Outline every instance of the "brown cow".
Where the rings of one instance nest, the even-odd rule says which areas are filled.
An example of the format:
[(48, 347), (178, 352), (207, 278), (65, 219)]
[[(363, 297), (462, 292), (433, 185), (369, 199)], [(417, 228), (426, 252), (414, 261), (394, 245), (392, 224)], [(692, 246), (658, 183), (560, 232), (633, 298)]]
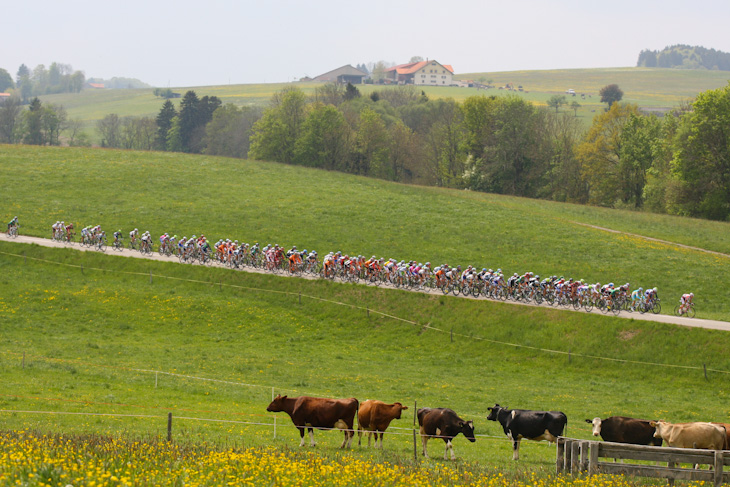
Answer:
[(664, 439), (669, 447), (721, 450), (725, 448), (727, 438), (725, 428), (715, 424), (700, 422), (671, 424), (663, 421), (651, 421), (650, 425), (656, 428), (655, 437)]
[(463, 433), (466, 438), (471, 442), (475, 442), (473, 421), (464, 421), (452, 410), (448, 408), (420, 408), (417, 413), (423, 447), (423, 455), (428, 458), (427, 449), (427, 441), (431, 438), (442, 438), (446, 444), (444, 459), (447, 460), (447, 452), (451, 451), (451, 460), (455, 460), (455, 455), (453, 451), (452, 441), (459, 433)]
[(654, 438), (655, 428), (650, 425), (650, 421), (627, 417), (619, 416), (614, 416), (604, 419), (597, 417), (592, 420), (586, 419), (586, 422), (593, 425), (592, 432), (593, 436), (601, 436), (605, 441), (631, 444), (661, 446), (662, 444), (662, 438)]
[(378, 448), (378, 433), (380, 436), (380, 448), (382, 449), (383, 434), (393, 419), (401, 419), (401, 411), (409, 409), (398, 402), (391, 404), (387, 404), (378, 400), (366, 400), (360, 406), (358, 413), (358, 445), (361, 445), (362, 434), (363, 430), (367, 431), (368, 441), (368, 448), (370, 445), (371, 437), (374, 431), (375, 439), (375, 447)]
[(286, 412), (300, 431), (301, 441), (300, 446), (304, 446), (305, 442), (304, 437), (305, 429), (308, 429), (310, 437), (310, 446), (315, 446), (313, 435), (313, 429), (331, 429), (336, 428), (344, 430), (344, 438), (341, 448), (349, 447), (354, 435), (354, 418), (358, 408), (358, 402), (357, 398), (341, 399), (318, 398), (303, 396), (290, 398), (279, 395), (267, 407), (268, 412)]

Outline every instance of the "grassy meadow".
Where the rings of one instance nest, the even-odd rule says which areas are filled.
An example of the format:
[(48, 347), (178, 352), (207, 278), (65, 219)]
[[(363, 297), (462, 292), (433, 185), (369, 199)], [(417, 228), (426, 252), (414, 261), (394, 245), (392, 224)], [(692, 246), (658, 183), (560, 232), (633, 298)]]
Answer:
[(588, 223), (730, 254), (730, 224), (461, 191), (410, 186), (338, 173), (272, 163), (166, 153), (149, 153), (112, 150), (0, 146), (0, 178), (14, 183), (6, 187), (6, 205), (0, 211), (5, 221), (18, 214), (24, 234), (49, 237), (51, 224), (57, 220), (75, 223), (78, 228), (99, 223), (110, 235), (115, 229), (149, 231), (156, 235), (167, 232), (188, 236), (203, 233), (215, 239), (222, 237), (251, 243), (293, 245), (321, 252), (335, 251), (442, 264), (502, 268), (506, 273), (531, 271), (543, 276), (555, 274), (595, 282), (631, 283), (635, 287), (657, 286), (669, 313), (682, 293), (692, 291), (696, 296), (698, 317), (730, 320), (730, 304), (719, 282), (723, 282), (730, 263), (730, 258), (589, 228), (578, 223)]
[[(444, 87), (419, 87), (431, 98), (452, 98), (460, 102), (473, 95), (500, 96), (520, 96), (538, 105), (546, 105), (548, 99), (555, 94), (564, 94), (567, 89), (572, 88), (579, 94), (584, 93), (586, 97), (568, 97), (568, 102), (578, 101), (581, 105), (576, 114), (587, 128), (596, 113), (606, 107), (601, 101), (598, 92), (606, 84), (617, 83), (625, 92), (624, 101), (644, 107), (674, 107), (693, 98), (700, 92), (725, 86), (729, 78), (727, 72), (713, 71), (646, 68), (596, 68), (588, 69), (546, 70), (457, 74), (454, 79), (467, 80), (491, 79), (494, 86), (503, 86), (510, 83), (516, 87), (522, 84), (524, 92), (493, 89), (479, 90), (472, 88)], [(69, 118), (83, 120), (92, 131), (96, 121), (111, 113), (121, 116), (157, 116), (164, 100), (153, 95), (153, 89), (115, 90), (94, 90), (88, 89), (78, 94), (62, 94), (42, 96), (41, 101), (63, 105), (67, 110)], [(295, 86), (310, 95), (322, 83), (266, 83), (189, 87), (172, 87), (173, 91), (183, 94), (192, 88), (200, 96), (217, 96), (225, 103), (230, 103), (240, 106), (266, 106), (273, 94), (288, 86)], [(365, 97), (375, 90), (383, 90), (384, 86), (358, 85), (361, 92)], [(562, 111), (573, 113), (572, 109), (563, 106)], [(172, 100), (178, 105), (180, 100)]]
[[(273, 393), (382, 399), (411, 405), (452, 408), (476, 424), (477, 443), (455, 439), (455, 450), (463, 468), (487, 469), (514, 478), (531, 472), (543, 477), (554, 471), (554, 448), (542, 443), (523, 442), (520, 462), (511, 461), (511, 448), (497, 423), (486, 421), (486, 408), (497, 402), (510, 407), (563, 410), (569, 418), (567, 435), (588, 439), (591, 430), (583, 419), (618, 414), (682, 421), (729, 418), (728, 391), (730, 360), (725, 352), (730, 344), (728, 333), (540, 308), (517, 307), (504, 303), (255, 274), (11, 243), (1, 240), (0, 245), (0, 371), (0, 413), (4, 430), (137, 439), (165, 438), (168, 411), (173, 413), (173, 437), (176, 443), (217, 445), (224, 448), (271, 448), (298, 451), (299, 435), (286, 416), (264, 411)], [(356, 447), (345, 456), (369, 462), (410, 465), (413, 452), (411, 407), (385, 439), (385, 452)], [(316, 432), (317, 454), (333, 460), (339, 458), (340, 432)], [(431, 440), (425, 467), (440, 468), (444, 444)], [(418, 326), (364, 311), (348, 303), (415, 321)], [(708, 382), (703, 377), (702, 364), (709, 368)]]
[[(583, 420), (597, 416), (624, 415), (682, 421), (706, 420), (729, 421), (730, 333), (614, 317), (304, 279), (296, 279), (14, 243), (0, 237), (0, 421), (0, 455), (19, 459), (0, 466), (0, 484), (8, 479), (33, 486), (101, 483), (165, 485), (179, 480), (191, 485), (220, 485), (224, 479), (235, 482), (318, 485), (336, 483), (333, 471), (368, 471), (349, 483), (531, 485), (566, 485), (566, 480), (553, 478), (555, 448), (544, 443), (522, 442), (520, 462), (511, 461), (511, 447), (497, 423), (486, 421), (486, 408), (498, 403), (509, 407), (560, 410), (568, 414), (568, 436), (589, 439), (591, 429)], [(667, 309), (689, 285), (697, 297), (698, 317), (730, 320), (730, 306), (719, 285), (728, 271), (728, 258), (588, 228), (580, 223), (590, 223), (724, 252), (730, 251), (728, 224), (570, 205), (462, 191), (417, 187), (286, 165), (179, 154), (0, 145), (0, 179), (6, 182), (0, 219), (19, 215), (22, 234), (48, 237), (51, 223), (61, 219), (78, 225), (100, 224), (110, 233), (117, 229), (205, 235), (304, 247), (462, 265), (471, 263), (520, 272), (556, 273), (596, 280), (658, 285)], [(399, 401), (410, 406), (403, 419), (392, 424), (383, 452), (360, 447), (340, 452), (341, 433), (316, 431), (317, 449), (299, 449), (299, 435), (286, 415), (265, 412), (273, 393)], [(443, 462), (443, 442), (429, 441), (430, 458), (413, 463), (413, 406), (450, 407), (475, 423), (478, 439), (473, 445), (460, 436), (454, 443), (458, 462)], [(609, 478), (577, 485), (655, 485), (649, 482)], [(167, 436), (167, 412), (173, 413), (174, 450), (158, 443)], [(363, 307), (417, 323), (365, 312)]]

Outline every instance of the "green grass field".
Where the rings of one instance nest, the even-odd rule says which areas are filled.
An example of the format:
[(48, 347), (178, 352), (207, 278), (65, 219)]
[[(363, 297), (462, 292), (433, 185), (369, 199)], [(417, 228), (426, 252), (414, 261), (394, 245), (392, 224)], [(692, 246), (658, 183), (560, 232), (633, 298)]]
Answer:
[(409, 186), (338, 173), (270, 163), (166, 153), (151, 153), (110, 150), (0, 146), (0, 179), (14, 182), (5, 189), (7, 205), (0, 211), (1, 219), (19, 215), (23, 234), (49, 237), (51, 224), (60, 219), (78, 226), (101, 224), (109, 234), (115, 230), (147, 229), (156, 235), (167, 232), (188, 236), (203, 233), (214, 239), (221, 237), (265, 244), (295, 245), (324, 253), (334, 251), (443, 264), (501, 268), (507, 273), (532, 271), (542, 276), (555, 274), (595, 282), (631, 283), (635, 287), (657, 286), (669, 313), (683, 292), (695, 292), (699, 317), (730, 320), (730, 304), (722, 287), (730, 262), (729, 258), (588, 228), (575, 222), (589, 223), (730, 254), (730, 224), (624, 211), (620, 211), (463, 191)]
[[(486, 421), (486, 408), (497, 402), (512, 407), (563, 410), (569, 417), (567, 435), (587, 439), (591, 432), (583, 419), (616, 414), (664, 418), (675, 421), (724, 420), (728, 417), (728, 375), (714, 370), (730, 371), (728, 333), (553, 310), (320, 281), (312, 281), (126, 258), (65, 249), (50, 249), (0, 241), (0, 377), (4, 386), (0, 399), (3, 428), (72, 434), (90, 433), (138, 438), (166, 436), (166, 414), (172, 411), (174, 439), (181, 442), (204, 442), (241, 447), (270, 445), (296, 449), (300, 438), (286, 416), (278, 414), (276, 440), (272, 426), (241, 423), (273, 423), (274, 415), (264, 412), (273, 392), (294, 395), (371, 398), (435, 407), (450, 407), (475, 424), (480, 437), (474, 445), (458, 437), (454, 449), (461, 460), (516, 476), (532, 471), (547, 475), (554, 470), (554, 447), (523, 442), (520, 463), (511, 461), (510, 446), (496, 423)], [(376, 461), (409, 462), (413, 451), (411, 411), (393, 425), (399, 436), (387, 436), (383, 453), (355, 447), (350, 455)], [(339, 456), (340, 433), (316, 432), (320, 455)], [(313, 297), (377, 310), (455, 333), (443, 333)], [(442, 462), (443, 446), (434, 440), (429, 445), (432, 466)], [(703, 377), (702, 364), (710, 369), (707, 382)], [(642, 362), (623, 363), (594, 357)], [(40, 414), (44, 411), (84, 414)]]
[[(522, 92), (493, 89), (479, 90), (472, 88), (442, 87), (422, 87), (430, 98), (452, 98), (460, 102), (473, 95), (502, 96), (517, 95), (543, 107), (552, 95), (565, 93), (566, 89), (573, 88), (578, 94), (585, 93), (587, 98), (568, 97), (568, 102), (577, 101), (582, 105), (576, 112), (586, 126), (590, 125), (593, 116), (606, 106), (599, 101), (598, 90), (607, 84), (616, 83), (625, 91), (624, 101), (644, 107), (674, 107), (693, 98), (700, 92), (725, 86), (729, 80), (728, 72), (691, 70), (638, 68), (598, 68), (594, 69), (549, 70), (456, 74), (455, 79), (466, 80), (492, 79), (493, 86), (503, 86), (511, 82), (515, 87), (522, 85), (526, 92)], [(121, 116), (156, 116), (165, 100), (154, 96), (152, 88), (139, 90), (85, 90), (79, 94), (65, 94), (42, 96), (42, 101), (63, 105), (67, 109), (69, 117), (82, 119), (89, 128), (93, 128), (95, 122), (111, 112)], [(217, 96), (224, 102), (241, 106), (251, 105), (266, 106), (273, 94), (288, 86), (296, 86), (310, 95), (321, 83), (270, 83), (256, 84), (192, 87), (174, 87), (173, 90), (182, 94), (191, 89), (201, 96)], [(368, 96), (372, 91), (386, 89), (381, 86), (359, 85), (362, 94)], [(562, 111), (573, 113), (571, 109), (563, 106)]]
[[(283, 451), (298, 449), (299, 435), (286, 416), (265, 413), (273, 393), (400, 401), (411, 406), (450, 407), (475, 423), (479, 438), (475, 444), (456, 438), (457, 469), (501, 474), (520, 481), (534, 474), (543, 479), (554, 471), (555, 447), (523, 441), (520, 462), (511, 461), (511, 448), (497, 423), (486, 421), (486, 408), (497, 403), (510, 407), (563, 410), (569, 417), (567, 436), (589, 438), (590, 428), (582, 421), (595, 416), (624, 415), (682, 421), (705, 420), (727, 421), (730, 372), (729, 333), (604, 316), (322, 281), (312, 281), (18, 244), (1, 239), (0, 250), (0, 416), (5, 430), (120, 436), (133, 440), (166, 437), (167, 413), (173, 412), (173, 439), (184, 444), (215, 444), (216, 448), (272, 446)], [(721, 285), (729, 268), (727, 258), (591, 229), (573, 222), (586, 222), (728, 253), (728, 224), (570, 205), (469, 192), (401, 185), (343, 174), (277, 164), (177, 154), (0, 145), (0, 179), (5, 182), (1, 218), (19, 215), (23, 234), (47, 236), (57, 218), (80, 225), (101, 224), (109, 233), (117, 229), (205, 235), (304, 247), (464, 265), (472, 263), (522, 272), (557, 273), (593, 280), (657, 284), (666, 304), (691, 287), (697, 296), (698, 316), (730, 320), (730, 306)], [(385, 439), (385, 452), (356, 447), (350, 452), (340, 453), (341, 433), (317, 432), (317, 455), (332, 459), (346, 457), (390, 464), (412, 463), (412, 408)], [(426, 468), (440, 468), (443, 445), (431, 440)], [(417, 323), (394, 320), (375, 311)]]

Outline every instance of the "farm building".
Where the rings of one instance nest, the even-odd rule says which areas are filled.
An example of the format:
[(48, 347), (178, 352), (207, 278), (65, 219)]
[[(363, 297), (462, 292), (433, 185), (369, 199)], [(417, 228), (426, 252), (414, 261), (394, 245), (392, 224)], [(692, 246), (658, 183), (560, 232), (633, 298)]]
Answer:
[(368, 74), (348, 64), (336, 69), (313, 78), (312, 81), (329, 82), (333, 82), (343, 84), (349, 83), (354, 84), (362, 84), (364, 78), (368, 76)]
[(385, 71), (385, 79), (391, 82), (401, 84), (430, 85), (450, 86), (453, 82), (453, 68), (449, 65), (443, 65), (433, 60), (429, 60), (419, 62), (403, 64), (389, 68)]

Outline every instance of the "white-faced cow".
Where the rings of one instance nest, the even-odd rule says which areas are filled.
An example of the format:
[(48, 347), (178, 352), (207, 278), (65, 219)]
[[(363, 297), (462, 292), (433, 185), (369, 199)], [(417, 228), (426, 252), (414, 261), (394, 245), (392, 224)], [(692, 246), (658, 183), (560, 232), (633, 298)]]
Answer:
[(375, 447), (378, 448), (378, 433), (380, 436), (380, 448), (383, 448), (383, 434), (393, 419), (401, 419), (401, 411), (409, 409), (399, 402), (388, 404), (378, 400), (366, 400), (360, 406), (358, 413), (358, 445), (361, 444), (363, 430), (367, 431), (368, 441), (368, 447), (370, 446), (371, 436), (375, 434)]
[(344, 438), (341, 448), (349, 447), (354, 435), (354, 418), (358, 408), (358, 400), (354, 398), (344, 399), (333, 399), (302, 396), (289, 398), (285, 396), (278, 395), (267, 407), (268, 412), (286, 412), (300, 431), (301, 441), (300, 446), (304, 446), (305, 442), (304, 437), (305, 429), (308, 429), (310, 437), (310, 446), (315, 446), (313, 435), (313, 428), (322, 429), (329, 429), (336, 428), (344, 430)]
[(442, 438), (446, 444), (444, 459), (447, 460), (447, 453), (451, 451), (451, 460), (455, 460), (455, 455), (453, 451), (452, 440), (461, 432), (471, 442), (475, 442), (473, 421), (464, 421), (452, 410), (448, 408), (420, 408), (417, 412), (418, 419), (423, 448), (423, 455), (428, 458), (427, 449), (427, 441), (432, 438)]
[(727, 441), (726, 432), (724, 427), (719, 425), (705, 422), (681, 423), (674, 424), (663, 421), (651, 421), (650, 424), (657, 429), (653, 435), (658, 438), (662, 438), (669, 447), (721, 450), (725, 449)]
[(501, 424), (505, 434), (512, 440), (513, 448), (513, 460), (519, 460), (519, 445), (522, 438), (538, 441), (545, 440), (553, 443), (562, 435), (567, 423), (567, 418), (564, 413), (557, 411), (538, 411), (514, 409), (507, 409), (495, 403), (494, 407), (488, 408), (489, 412), (487, 419), (497, 421)]
[(650, 421), (620, 416), (614, 416), (604, 419), (597, 417), (592, 420), (584, 420), (593, 426), (592, 432), (593, 436), (601, 436), (605, 441), (612, 442), (642, 445), (661, 446), (663, 440), (654, 436), (655, 431), (655, 427), (650, 425)]

